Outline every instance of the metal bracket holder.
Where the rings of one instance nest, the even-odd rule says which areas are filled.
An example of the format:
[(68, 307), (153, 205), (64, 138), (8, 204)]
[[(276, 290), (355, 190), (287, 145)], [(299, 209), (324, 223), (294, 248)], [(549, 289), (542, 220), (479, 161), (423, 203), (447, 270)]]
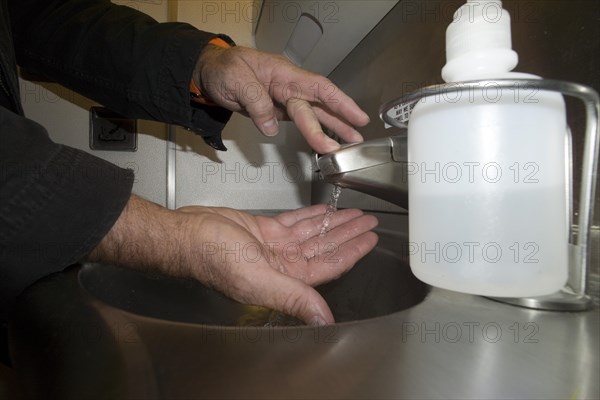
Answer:
[[(580, 99), (584, 103), (586, 114), (585, 140), (582, 167), (582, 178), (580, 191), (577, 239), (573, 240), (573, 229), (571, 223), (569, 239), (569, 279), (567, 285), (558, 292), (551, 295), (527, 298), (492, 298), (495, 300), (510, 304), (534, 309), (564, 311), (581, 311), (594, 307), (591, 298), (586, 293), (586, 280), (589, 262), (588, 251), (590, 243), (598, 164), (599, 146), (599, 134), (600, 97), (594, 89), (584, 85), (565, 81), (553, 80), (511, 79), (501, 79), (497, 80), (485, 80), (469, 81), (429, 86), (410, 93), (382, 105), (379, 110), (380, 119), (387, 125), (406, 129), (413, 107), (421, 100), (428, 97), (446, 95), (485, 89), (530, 90), (552, 91)], [(573, 199), (571, 187), (568, 183), (569, 220), (571, 222)], [(572, 149), (568, 155), (570, 163), (572, 156)]]

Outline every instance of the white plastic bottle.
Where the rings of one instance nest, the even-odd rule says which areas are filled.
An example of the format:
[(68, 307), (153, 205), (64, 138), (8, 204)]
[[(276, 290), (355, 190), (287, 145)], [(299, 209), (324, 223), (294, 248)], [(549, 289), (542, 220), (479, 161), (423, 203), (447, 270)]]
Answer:
[[(500, 297), (520, 297), (544, 295), (558, 291), (567, 281), (568, 246), (565, 177), (565, 143), (567, 128), (564, 100), (560, 94), (527, 88), (520, 90), (501, 89), (491, 84), (472, 91), (424, 98), (414, 107), (408, 126), (409, 195), (410, 262), (413, 272), (418, 278), (431, 285), (461, 292)], [(511, 72), (518, 62), (518, 55), (512, 50), (509, 14), (498, 0), (468, 1), (456, 13), (447, 31), (447, 63), (441, 73), (446, 82), (503, 79), (540, 79), (535, 75)]]

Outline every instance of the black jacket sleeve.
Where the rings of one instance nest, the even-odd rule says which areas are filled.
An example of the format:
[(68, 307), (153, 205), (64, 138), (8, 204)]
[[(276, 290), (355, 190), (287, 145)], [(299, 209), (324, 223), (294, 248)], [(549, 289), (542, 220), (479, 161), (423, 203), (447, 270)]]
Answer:
[(23, 289), (40, 278), (74, 263), (94, 248), (110, 229), (118, 218), (130, 196), (133, 179), (132, 173), (79, 150), (53, 143), (44, 128), (20, 114), (12, 48), (16, 49), (16, 60), (23, 68), (46, 76), (95, 100), (120, 113), (137, 118), (148, 118), (185, 126), (211, 138), (220, 138), (220, 132), (230, 114), (218, 107), (192, 108), (189, 99), (189, 82), (198, 54), (212, 36), (185, 24), (161, 24), (132, 9), (114, 5), (107, 0), (0, 0), (2, 33), (10, 22), (15, 46), (10, 45), (10, 35), (0, 36), (0, 72), (4, 71), (4, 93), (13, 105), (13, 110), (0, 106), (0, 320), (5, 319), (10, 305)]
[(189, 83), (200, 52), (214, 34), (200, 31), (186, 23), (159, 23), (150, 17), (131, 8), (113, 4), (108, 0), (9, 0), (9, 9), (18, 64), (29, 71), (46, 76), (120, 113), (134, 118), (151, 119), (182, 126), (192, 130), (206, 138), (208, 143), (223, 150), (219, 135), (232, 113), (222, 108), (198, 105), (190, 102)]
[(13, 300), (23, 289), (40, 278), (76, 262), (92, 250), (107, 233), (118, 218), (129, 198), (133, 180), (133, 172), (118, 167), (82, 151), (53, 143), (49, 138), (45, 128), (0, 106), (0, 320), (4, 319)]

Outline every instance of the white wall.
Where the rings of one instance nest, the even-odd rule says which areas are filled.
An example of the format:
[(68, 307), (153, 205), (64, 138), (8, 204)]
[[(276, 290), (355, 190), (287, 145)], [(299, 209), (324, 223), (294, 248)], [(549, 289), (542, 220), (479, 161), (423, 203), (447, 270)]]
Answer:
[[(217, 152), (205, 145), (201, 139), (181, 129), (177, 129), (177, 181), (176, 206), (195, 204), (250, 209), (290, 209), (310, 204), (310, 150), (293, 125), (288, 122), (281, 123), (280, 134), (274, 138), (263, 137), (249, 118), (235, 114), (223, 132), (224, 143), (230, 149), (226, 152)], [(258, 2), (250, 0), (227, 1), (178, 0), (177, 21), (187, 22), (202, 30), (227, 34), (233, 38), (238, 45), (253, 47), (254, 42), (252, 32), (258, 9)]]

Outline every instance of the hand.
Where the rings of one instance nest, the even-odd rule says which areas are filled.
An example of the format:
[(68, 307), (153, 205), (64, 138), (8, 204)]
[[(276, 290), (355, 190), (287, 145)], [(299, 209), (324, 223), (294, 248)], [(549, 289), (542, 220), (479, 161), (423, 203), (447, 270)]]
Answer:
[[(334, 318), (324, 299), (311, 287), (338, 278), (377, 245), (377, 235), (371, 231), (377, 224), (377, 220), (355, 209), (341, 210), (332, 215), (329, 232), (323, 237), (319, 236), (326, 206), (319, 205), (281, 214), (273, 218), (253, 215), (228, 208), (186, 207), (173, 212), (132, 195), (131, 200), (114, 227), (90, 255), (87, 260), (115, 263), (139, 269), (150, 270), (175, 276), (194, 278), (243, 303), (263, 306), (286, 313), (314, 325), (333, 323)], [(132, 246), (123, 246), (133, 240), (138, 251), (131, 251)], [(119, 248), (128, 248), (122, 253)]]
[(243, 113), (251, 118), (257, 127), (264, 135), (271, 136), (278, 134), (278, 120), (292, 119), (313, 150), (323, 154), (339, 149), (339, 144), (324, 134), (321, 124), (329, 128), (346, 142), (362, 142), (363, 138), (355, 128), (365, 126), (369, 121), (369, 117), (357, 106), (355, 102), (326, 78), (297, 67), (283, 57), (243, 47), (234, 47), (226, 49), (208, 44), (199, 58), (194, 76), (196, 82), (213, 102), (230, 110)]

